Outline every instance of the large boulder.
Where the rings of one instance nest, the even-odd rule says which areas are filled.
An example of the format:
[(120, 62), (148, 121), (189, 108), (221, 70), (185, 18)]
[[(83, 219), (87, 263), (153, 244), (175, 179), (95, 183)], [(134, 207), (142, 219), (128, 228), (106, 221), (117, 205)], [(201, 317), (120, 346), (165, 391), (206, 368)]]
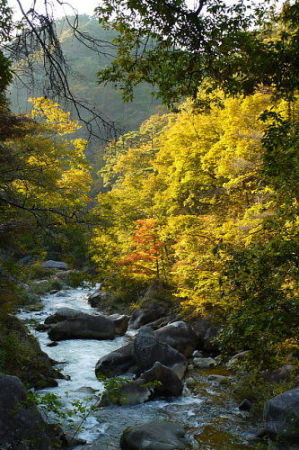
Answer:
[(178, 376), (181, 380), (183, 377), (187, 367), (187, 361), (185, 357), (171, 346), (159, 340), (159, 337), (154, 332), (154, 331), (147, 327), (142, 327), (136, 337), (134, 343), (134, 353), (137, 365), (142, 372), (151, 368), (154, 364), (157, 361), (166, 366), (171, 368)]
[(152, 368), (145, 372), (141, 374), (141, 377), (148, 386), (152, 384), (154, 389), (153, 393), (155, 397), (158, 396), (168, 397), (179, 396), (182, 394), (183, 389), (183, 385), (181, 381), (173, 370), (159, 362), (155, 362)]
[(99, 405), (101, 406), (105, 406), (113, 404), (120, 405), (134, 405), (146, 402), (160, 396), (167, 397), (172, 397), (181, 395), (183, 388), (183, 384), (174, 371), (158, 362), (157, 361), (151, 369), (142, 373), (140, 377), (134, 380), (125, 379), (114, 382), (112, 388), (105, 391), (102, 396)]
[(197, 357), (193, 359), (193, 363), (196, 368), (202, 369), (206, 369), (214, 367), (217, 365), (217, 361), (214, 359), (210, 357), (205, 358), (199, 357)]
[(58, 437), (59, 434), (57, 428), (54, 432), (53, 426), (49, 427), (44, 421), (38, 410), (28, 398), (28, 395), (22, 383), (17, 377), (0, 374), (0, 448), (12, 450), (49, 450), (55, 448), (60, 447), (61, 443)]
[(99, 339), (97, 340), (111, 339), (115, 339), (115, 325), (112, 320), (104, 316), (99, 315), (97, 316), (92, 316), (85, 314), (81, 316), (59, 322), (54, 325), (48, 331), (49, 338), (54, 341), (70, 339)]
[(99, 306), (103, 299), (103, 293), (100, 288), (98, 288), (87, 297), (87, 300), (89, 304), (93, 307), (95, 307)]
[(94, 308), (108, 309), (107, 308), (107, 304), (108, 306), (109, 302), (114, 302), (116, 299), (114, 295), (112, 293), (101, 290), (101, 288), (98, 288), (87, 297), (87, 300), (90, 305)]
[(68, 270), (68, 264), (64, 262), (51, 260), (50, 260), (43, 262), (41, 265), (42, 268), (47, 269), (67, 270)]
[(85, 318), (92, 317), (106, 317), (114, 323), (115, 327), (115, 335), (123, 335), (126, 333), (128, 326), (129, 316), (117, 314), (112, 315), (108, 316), (96, 315), (91, 315), (75, 310), (71, 308), (63, 307), (65, 308), (59, 308), (54, 314), (49, 316), (45, 319), (44, 324), (37, 327), (38, 331), (45, 331), (49, 329), (52, 325), (57, 323), (74, 319), (80, 319), (84, 320)]
[(149, 323), (155, 321), (165, 315), (166, 311), (167, 311), (165, 307), (154, 303), (150, 302), (147, 304), (145, 304), (140, 308), (135, 309), (131, 317), (129, 324), (130, 328), (137, 329), (144, 325)]
[(54, 314), (49, 316), (45, 319), (44, 324), (48, 325), (49, 324), (55, 324), (59, 322), (75, 318), (77, 318), (85, 315), (81, 311), (75, 310), (71, 308), (63, 307), (65, 308), (59, 308)]
[(164, 421), (155, 421), (127, 428), (123, 433), (121, 437), (120, 444), (122, 450), (173, 450), (186, 449), (188, 445), (184, 429), (180, 424)]
[(126, 372), (133, 371), (136, 365), (134, 353), (134, 347), (132, 342), (106, 355), (99, 360), (96, 365), (95, 372), (97, 377), (100, 377), (102, 375), (109, 377), (113, 377), (125, 374)]
[(193, 352), (197, 347), (198, 339), (196, 335), (192, 329), (186, 322), (182, 321), (177, 321), (172, 323), (157, 330), (156, 333), (158, 336), (160, 341), (168, 344), (174, 348), (187, 357), (191, 356)]
[(154, 330), (161, 329), (159, 328), (164, 327), (169, 324), (180, 320), (177, 314), (173, 313), (172, 314), (164, 315), (158, 319), (152, 322), (150, 322), (146, 325), (148, 326)]
[(278, 438), (281, 440), (285, 440), (295, 442), (299, 442), (299, 386), (298, 388), (292, 389), (272, 398), (265, 404), (264, 413), (264, 422), (265, 420), (264, 432), (274, 439)]
[(212, 341), (217, 335), (220, 328), (206, 319), (195, 319), (190, 324), (194, 332), (198, 339), (198, 348), (208, 352), (218, 352), (217, 345)]

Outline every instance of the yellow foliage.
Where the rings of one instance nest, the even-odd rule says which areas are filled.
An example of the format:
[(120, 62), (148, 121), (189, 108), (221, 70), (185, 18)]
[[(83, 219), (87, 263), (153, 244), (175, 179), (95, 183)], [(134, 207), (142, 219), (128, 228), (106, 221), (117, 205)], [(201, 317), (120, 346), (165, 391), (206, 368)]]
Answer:
[[(217, 92), (209, 110), (198, 111), (191, 100), (187, 101), (176, 115), (156, 116), (141, 127), (139, 135), (134, 132), (134, 141), (124, 137), (115, 146), (113, 171), (119, 177), (109, 193), (99, 195), (99, 215), (107, 218), (107, 225), (99, 228), (93, 242), (93, 246), (102, 250), (108, 247), (113, 256), (108, 261), (109, 270), (128, 253), (132, 240), (133, 225), (135, 220), (153, 218), (159, 222), (159, 237), (165, 246), (164, 264), (177, 291), (177, 296), (198, 311), (211, 310), (220, 312), (232, 306), (237, 299), (225, 296), (226, 278), (223, 269), (231, 258), (232, 252), (244, 249), (256, 242), (266, 242), (270, 232), (266, 226), (277, 209), (277, 195), (273, 187), (266, 184), (263, 180), (264, 148), (261, 141), (266, 127), (272, 120), (261, 121), (260, 116), (267, 109), (287, 117), (289, 106), (285, 101), (274, 102), (270, 95), (259, 93), (248, 97), (226, 98), (221, 92)], [(121, 148), (117, 154), (118, 144)], [(293, 111), (297, 111), (295, 104)]]

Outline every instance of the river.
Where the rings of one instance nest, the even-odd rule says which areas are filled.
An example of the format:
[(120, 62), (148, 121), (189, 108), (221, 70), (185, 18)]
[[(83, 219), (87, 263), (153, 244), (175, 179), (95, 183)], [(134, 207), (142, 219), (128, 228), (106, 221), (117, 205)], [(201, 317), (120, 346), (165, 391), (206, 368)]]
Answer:
[[(186, 387), (182, 396), (171, 401), (157, 400), (134, 406), (120, 406), (102, 407), (88, 413), (83, 413), (83, 420), (78, 412), (63, 424), (68, 429), (72, 429), (80, 424), (82, 429), (75, 435), (86, 441), (88, 445), (76, 447), (77, 449), (96, 450), (119, 449), (119, 441), (122, 431), (128, 426), (143, 423), (155, 419), (167, 419), (186, 424), (191, 444), (190, 448), (198, 448), (197, 437), (201, 443), (200, 448), (214, 450), (223, 449), (228, 450), (252, 448), (251, 441), (253, 434), (247, 430), (245, 416), (222, 388), (208, 381), (208, 376), (203, 375), (201, 394), (192, 394)], [(52, 393), (60, 397), (64, 410), (74, 410), (73, 402), (79, 401), (88, 409), (95, 404), (100, 393), (104, 389), (103, 384), (95, 376), (94, 369), (97, 362), (101, 357), (124, 345), (132, 339), (134, 333), (129, 331), (125, 336), (118, 337), (113, 340), (72, 340), (60, 341), (58, 345), (53, 347), (48, 347), (50, 341), (46, 332), (39, 332), (35, 330), (35, 325), (44, 321), (46, 317), (52, 314), (59, 308), (66, 307), (88, 313), (95, 313), (95, 309), (88, 304), (87, 297), (91, 290), (87, 287), (82, 288), (69, 289), (46, 295), (41, 299), (44, 308), (39, 311), (22, 311), (18, 315), (29, 327), (38, 340), (42, 349), (53, 359), (61, 363), (56, 367), (64, 373), (69, 379), (58, 380), (58, 386), (41, 390), (41, 394)]]

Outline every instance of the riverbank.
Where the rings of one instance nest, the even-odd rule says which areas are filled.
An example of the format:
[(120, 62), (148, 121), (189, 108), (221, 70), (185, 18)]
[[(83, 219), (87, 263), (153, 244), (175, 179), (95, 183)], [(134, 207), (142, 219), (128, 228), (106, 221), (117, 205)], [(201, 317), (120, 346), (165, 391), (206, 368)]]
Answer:
[[(138, 405), (108, 406), (99, 408), (91, 412), (82, 423), (82, 429), (77, 436), (87, 441), (87, 446), (78, 448), (94, 448), (98, 449), (111, 448), (118, 449), (120, 437), (125, 428), (147, 422), (155, 419), (179, 422), (186, 427), (188, 438), (192, 448), (196, 448), (198, 440), (208, 449), (221, 445), (228, 449), (252, 447), (252, 439), (254, 435), (254, 427), (246, 422), (247, 413), (241, 412), (230, 396), (229, 388), (216, 376), (224, 369), (216, 368), (210, 370), (194, 368), (189, 364), (188, 372), (184, 380), (184, 391), (180, 397), (169, 400), (157, 399)], [(124, 336), (111, 340), (98, 341), (77, 339), (61, 341), (55, 347), (47, 347), (51, 343), (46, 332), (36, 331), (36, 326), (60, 308), (67, 307), (87, 313), (95, 313), (94, 309), (88, 304), (87, 297), (92, 291), (88, 288), (69, 289), (46, 295), (42, 298), (43, 310), (23, 312), (18, 316), (27, 323), (38, 340), (42, 348), (51, 358), (61, 362), (58, 366), (63, 372), (67, 379), (58, 381), (58, 387), (41, 390), (40, 394), (51, 393), (59, 396), (65, 410), (72, 410), (72, 402), (79, 401), (84, 404), (87, 409), (93, 405), (104, 389), (104, 385), (96, 377), (94, 371), (97, 361), (102, 357), (132, 341), (132, 337), (136, 332), (130, 331)], [(70, 428), (71, 423), (65, 423), (66, 429)], [(227, 382), (234, 381), (227, 376)]]
[[(247, 352), (239, 354), (228, 360), (221, 355), (213, 340), (218, 328), (205, 319), (193, 318), (186, 322), (176, 308), (170, 307), (171, 303), (160, 298), (155, 302), (153, 292), (149, 289), (140, 303), (133, 308), (117, 307), (117, 312), (127, 313), (130, 317), (114, 314), (112, 294), (88, 286), (72, 288), (67, 281), (71, 274), (57, 271), (45, 280), (36, 280), (33, 284), (52, 288), (52, 282), (63, 278), (63, 285), (46, 293), (38, 300), (33, 296), (33, 302), (23, 306), (18, 317), (31, 332), (31, 338), (23, 331), (50, 363), (53, 381), (44, 385), (26, 381), (40, 368), (34, 364), (19, 376), (30, 387), (39, 388), (36, 399), (48, 422), (61, 424), (71, 438), (81, 439), (85, 444), (76, 445), (78, 450), (97, 450), (127, 448), (123, 436), (130, 436), (128, 429), (135, 430), (145, 426), (140, 432), (147, 434), (153, 429), (154, 438), (161, 423), (174, 423), (182, 429), (183, 448), (202, 448), (206, 450), (264, 448), (293, 450), (294, 447), (274, 447), (259, 416), (249, 412), (256, 407), (249, 394), (254, 386), (247, 385), (245, 390), (239, 377), (245, 374), (240, 369)], [(107, 323), (113, 332), (108, 338), (97, 331), (97, 339), (92, 339), (94, 331), (84, 331), (82, 336), (76, 334), (86, 327), (86, 323)], [(281, 389), (279, 393), (288, 390), (288, 379), (283, 377), (271, 387)], [(69, 329), (74, 334), (73, 324), (78, 321), (74, 335), (57, 334), (57, 330)], [(115, 394), (115, 382), (118, 388), (116, 399), (110, 396), (111, 390)], [(261, 441), (257, 436), (264, 433), (266, 440)], [(143, 335), (144, 324), (150, 331)], [(162, 386), (156, 386), (156, 381), (161, 379)], [(160, 361), (159, 366), (154, 361)]]

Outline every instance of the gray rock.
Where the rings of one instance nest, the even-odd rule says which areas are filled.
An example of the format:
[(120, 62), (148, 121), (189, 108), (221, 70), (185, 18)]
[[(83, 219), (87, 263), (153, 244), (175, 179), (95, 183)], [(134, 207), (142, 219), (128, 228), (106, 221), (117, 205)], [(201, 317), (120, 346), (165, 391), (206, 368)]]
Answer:
[(205, 351), (210, 352), (217, 352), (218, 350), (217, 344), (211, 341), (217, 336), (219, 329), (216, 325), (212, 323), (207, 319), (196, 319), (191, 322), (191, 325), (194, 332), (199, 340), (199, 348)]
[(171, 368), (181, 380), (183, 377), (187, 367), (187, 360), (182, 354), (167, 344), (160, 341), (158, 336), (149, 328), (143, 327), (136, 336), (134, 343), (134, 353), (137, 365), (141, 371), (143, 371), (151, 368), (154, 364), (157, 361), (166, 366)]
[(244, 361), (249, 354), (251, 352), (247, 351), (242, 351), (244, 352), (240, 352), (235, 355), (228, 361), (227, 366), (228, 368), (233, 369), (238, 367), (240, 363), (240, 362)]
[(195, 350), (192, 355), (193, 357), (202, 358), (203, 356), (203, 352), (198, 350)]
[(55, 277), (59, 279), (60, 280), (67, 282), (69, 278), (73, 275), (79, 274), (82, 273), (78, 270), (74, 269), (69, 269), (71, 270), (64, 270), (55, 274)]
[(229, 376), (225, 376), (216, 374), (212, 374), (208, 376), (208, 380), (219, 384), (228, 384), (230, 380), (230, 378)]
[(99, 288), (97, 289), (87, 297), (88, 302), (92, 307), (96, 307), (99, 306), (103, 299), (103, 293), (101, 289)]
[(48, 331), (51, 327), (51, 325), (41, 324), (39, 324), (35, 326), (35, 330), (40, 332), (44, 332)]
[(45, 319), (44, 324), (48, 325), (49, 324), (55, 324), (62, 321), (80, 317), (81, 316), (85, 317), (85, 314), (80, 311), (75, 310), (71, 308), (63, 307), (65, 308), (59, 308), (54, 314), (49, 316)]
[(115, 326), (115, 330), (116, 334), (121, 336), (125, 334), (127, 330), (129, 321), (129, 316), (127, 315), (114, 314), (107, 317), (109, 317), (114, 322)]
[(156, 362), (151, 369), (141, 374), (141, 375), (138, 379), (131, 381), (124, 380), (124, 384), (121, 384), (112, 390), (105, 391), (102, 396), (99, 406), (106, 406), (111, 404), (124, 405), (134, 405), (143, 403), (159, 396), (168, 397), (178, 396), (182, 394), (183, 387), (182, 383), (175, 373), (169, 368), (157, 362)]
[(24, 256), (17, 261), (19, 263), (17, 264), (24, 265), (29, 265), (34, 263), (35, 259), (36, 258), (32, 255), (26, 255)]
[(136, 364), (134, 353), (134, 349), (133, 342), (106, 355), (99, 360), (96, 365), (95, 372), (97, 377), (103, 375), (108, 377), (112, 377), (122, 375), (129, 371), (133, 370), (135, 368)]
[(111, 315), (110, 316), (94, 315), (87, 314), (80, 311), (65, 307), (66, 308), (61, 308), (56, 311), (53, 315), (47, 317), (44, 322), (44, 326), (40, 325), (36, 329), (39, 331), (44, 331), (50, 328), (47, 326), (54, 324), (67, 320), (78, 319), (82, 319), (93, 317), (105, 317), (113, 322), (115, 326), (115, 334), (122, 335), (126, 333), (128, 325), (129, 316), (117, 314)]
[(54, 341), (55, 342), (52, 342), (48, 344), (47, 343), (47, 347), (54, 347), (58, 345), (58, 343)]
[(149, 323), (155, 321), (165, 315), (166, 311), (166, 308), (160, 305), (151, 302), (141, 308), (135, 309), (131, 317), (129, 324), (130, 328), (137, 329), (144, 325)]
[(131, 428), (127, 428), (122, 434), (120, 444), (122, 450), (176, 450), (185, 449), (188, 444), (183, 426), (179, 424), (165, 421), (155, 421), (144, 424), (135, 426)]
[(176, 321), (180, 320), (178, 316), (176, 314), (172, 313), (173, 314), (165, 315), (164, 315), (158, 319), (152, 322), (150, 322), (146, 325), (149, 326), (154, 330), (156, 330), (168, 325)]
[(114, 295), (109, 292), (102, 291), (100, 287), (93, 292), (87, 298), (88, 303), (94, 308), (102, 308), (102, 309), (107, 307), (107, 302), (113, 302), (117, 299)]
[(282, 440), (287, 440), (291, 442), (298, 442), (299, 438), (299, 388), (295, 388), (270, 399), (265, 405), (264, 410), (264, 419), (265, 423), (264, 430), (271, 438), (278, 438)]
[(99, 340), (108, 339), (115, 339), (115, 325), (112, 320), (104, 316), (91, 316), (84, 314), (84, 315), (60, 322), (59, 322), (52, 326), (48, 332), (49, 338), (54, 341), (57, 341), (69, 339), (95, 339)]
[(214, 367), (217, 365), (217, 364), (214, 358), (209, 357), (207, 358), (194, 358), (193, 361), (194, 366), (198, 368), (203, 369)]
[(59, 448), (61, 443), (57, 436), (57, 430), (52, 434), (51, 429), (44, 421), (41, 415), (35, 406), (28, 400), (27, 393), (22, 383), (17, 377), (0, 374), (0, 448), (18, 450), (49, 450), (59, 446)]
[(152, 368), (145, 372), (141, 374), (141, 378), (147, 383), (153, 383), (158, 382), (159, 384), (154, 385), (154, 397), (159, 396), (167, 397), (180, 396), (183, 390), (183, 385), (181, 381), (173, 370), (159, 362), (155, 362)]
[(183, 321), (177, 321), (172, 323), (157, 330), (156, 333), (160, 341), (168, 344), (174, 348), (187, 357), (191, 356), (198, 343), (198, 339), (191, 327), (187, 323)]
[(50, 260), (43, 262), (41, 265), (42, 268), (49, 269), (67, 270), (68, 270), (68, 264), (64, 262), (51, 260)]

